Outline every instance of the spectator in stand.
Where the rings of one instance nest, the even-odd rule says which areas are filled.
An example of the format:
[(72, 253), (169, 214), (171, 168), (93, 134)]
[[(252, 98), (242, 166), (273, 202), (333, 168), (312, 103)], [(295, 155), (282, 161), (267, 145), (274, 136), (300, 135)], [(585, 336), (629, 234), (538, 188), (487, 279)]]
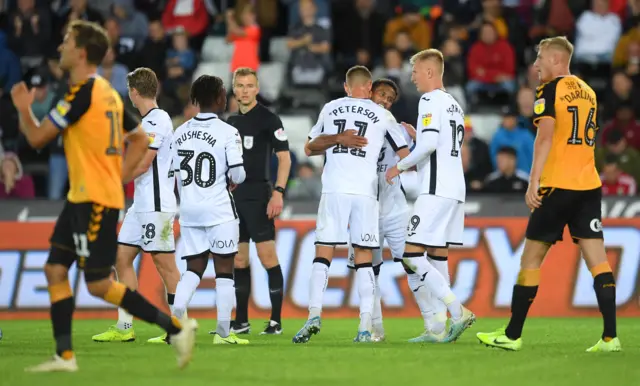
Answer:
[(508, 41), (499, 38), (493, 23), (484, 23), (480, 31), (480, 40), (473, 44), (467, 57), (468, 76), (469, 80), (466, 87), (468, 97), (473, 99), (476, 104), (478, 98), (477, 93), (481, 91), (486, 92), (505, 92), (510, 94), (514, 94), (516, 90), (517, 84), (515, 80), (516, 68), (514, 52), (512, 47)]
[(260, 40), (259, 53), (261, 62), (270, 62), (270, 41), (277, 27), (278, 21), (278, 0), (262, 0), (258, 1), (250, 0), (236, 0), (236, 4), (235, 9), (241, 9), (248, 4), (252, 4), (256, 13), (257, 23), (260, 27)]
[(256, 16), (252, 5), (246, 4), (239, 14), (239, 20), (236, 20), (236, 13), (232, 10), (228, 10), (226, 15), (227, 19), (227, 41), (234, 43), (234, 50), (232, 58), (230, 71), (233, 72), (240, 67), (248, 67), (257, 71), (260, 65), (259, 54), (259, 49), (261, 32), (256, 20)]
[(609, 5), (608, 0), (593, 0), (592, 5), (592, 9), (586, 11), (581, 14), (577, 21), (576, 26), (575, 51), (573, 56), (576, 63), (601, 64), (611, 62), (616, 44), (622, 32), (622, 26), (619, 18), (616, 14), (609, 12)]
[(164, 11), (167, 7), (167, 0), (134, 0), (134, 4), (138, 10), (145, 14), (148, 20), (157, 20), (161, 18)]
[(305, 200), (318, 200), (321, 195), (322, 185), (320, 177), (311, 163), (307, 162), (298, 164), (297, 173), (297, 178), (288, 180), (290, 181), (287, 191), (287, 197), (290, 199)]
[(56, 43), (52, 39), (52, 17), (48, 8), (36, 8), (35, 4), (35, 0), (17, 0), (18, 8), (8, 17), (9, 31), (9, 47), (15, 54), (19, 56), (23, 67), (28, 68), (35, 67), (41, 64), (46, 56), (52, 49), (52, 43)]
[(490, 156), (489, 148), (486, 143), (474, 135), (469, 116), (465, 117), (465, 131), (462, 155), (462, 159), (466, 186), (469, 191), (479, 191), (483, 189), (483, 183), (486, 177), (492, 172), (493, 168)]
[(134, 39), (121, 36), (120, 31), (120, 26), (118, 20), (114, 18), (108, 18), (105, 22), (104, 26), (109, 37), (117, 62), (124, 64), (128, 68), (134, 68), (138, 60), (138, 55), (137, 51), (139, 47), (137, 47)]
[(490, 150), (493, 166), (497, 168), (497, 156), (499, 149), (506, 147), (510, 147), (515, 149), (517, 156), (517, 169), (529, 173), (533, 159), (534, 135), (525, 127), (518, 126), (518, 113), (514, 107), (509, 106), (505, 108), (502, 126), (496, 131), (490, 145)]
[(4, 32), (0, 31), (0, 96), (9, 94), (13, 85), (20, 81), (22, 73), (19, 59), (7, 46), (7, 38)]
[(113, 88), (125, 99), (127, 98), (128, 92), (126, 77), (129, 71), (126, 66), (115, 61), (115, 55), (113, 49), (109, 48), (101, 64), (97, 69), (97, 73), (104, 78), (109, 81)]
[(622, 171), (634, 177), (635, 181), (640, 181), (640, 152), (637, 150), (628, 146), (628, 143), (622, 132), (615, 130), (610, 133), (604, 147), (597, 147), (595, 153), (596, 164), (599, 171), (603, 169), (606, 157), (611, 155), (615, 156)]
[(166, 77), (166, 71), (167, 45), (167, 41), (164, 29), (162, 23), (158, 20), (154, 20), (149, 23), (149, 33), (148, 37), (139, 53), (138, 58), (139, 58), (137, 67), (146, 67), (153, 70), (160, 81), (163, 81)]
[[(316, 20), (318, 24), (327, 29), (331, 29), (332, 25), (331, 14), (331, 0), (316, 0), (314, 1), (316, 8)], [(302, 20), (300, 10), (300, 5), (305, 0), (281, 0), (282, 3), (286, 4), (288, 9), (289, 31), (290, 32), (292, 28), (302, 23)]]
[(618, 40), (615, 50), (613, 59), (613, 63), (614, 67), (618, 68), (622, 68), (626, 67), (629, 61), (629, 46), (635, 43), (640, 44), (640, 14), (632, 19), (631, 24), (632, 24), (632, 28)]
[(528, 187), (529, 174), (516, 167), (517, 163), (517, 154), (515, 149), (511, 147), (506, 146), (498, 149), (497, 158), (497, 170), (489, 175), (484, 182), (483, 192), (488, 193), (525, 193)]
[(384, 38), (384, 42), (385, 46), (392, 46), (396, 41), (397, 35), (401, 32), (407, 32), (412, 43), (416, 50), (420, 51), (430, 47), (432, 38), (431, 33), (431, 28), (429, 24), (419, 12), (419, 7), (414, 5), (409, 5), (402, 7), (402, 14), (399, 15), (387, 22)]
[(22, 165), (16, 154), (12, 153), (5, 153), (4, 156), (0, 161), (0, 198), (3, 199), (11, 198), (22, 199), (31, 199), (35, 197), (35, 192), (33, 180), (31, 177), (23, 173)]
[(523, 87), (519, 89), (517, 96), (518, 115), (517, 126), (527, 128), (535, 137), (537, 130), (533, 124), (533, 120), (535, 96), (535, 91), (528, 87)]
[(205, 39), (210, 20), (209, 14), (214, 14), (217, 10), (213, 8), (210, 0), (192, 0), (186, 2), (182, 0), (168, 0), (167, 4), (162, 15), (162, 24), (169, 34), (175, 29), (181, 27), (186, 30), (191, 40), (190, 45), (193, 49), (199, 52)]
[(0, 141), (1, 139), (0, 147), (5, 149), (7, 151), (18, 151), (19, 127), (19, 121), (18, 114), (12, 102), (10, 93), (6, 93), (1, 95), (0, 96)]
[(331, 34), (330, 30), (319, 25), (316, 20), (316, 7), (313, 0), (301, 0), (299, 7), (301, 19), (301, 24), (293, 27), (288, 37), (287, 46), (292, 51), (290, 59), (291, 75), (291, 80), (294, 85), (299, 86), (316, 86), (321, 85), (324, 81), (331, 64)]
[(239, 107), (236, 97), (235, 99), (235, 94), (232, 92), (227, 95), (227, 105), (224, 114), (222, 114), (222, 119), (226, 121), (228, 118), (230, 116), (237, 113), (239, 111)]
[(408, 62), (412, 56), (418, 52), (415, 47), (408, 32), (403, 30), (398, 32), (396, 35), (395, 43), (393, 47), (397, 49), (401, 54), (404, 60)]
[(636, 182), (632, 176), (623, 172), (620, 168), (618, 158), (614, 155), (610, 155), (605, 159), (605, 163), (600, 176), (602, 183), (602, 190), (603, 196), (634, 196), (636, 193)]
[(603, 101), (603, 112), (602, 116), (604, 123), (615, 118), (617, 108), (621, 105), (627, 104), (631, 104), (636, 115), (640, 116), (640, 90), (636, 87), (635, 87), (630, 77), (623, 71), (618, 71), (612, 76), (611, 90), (608, 96)]
[(443, 44), (441, 50), (444, 57), (444, 63), (446, 70), (443, 76), (444, 85), (447, 90), (457, 101), (464, 110), (466, 110), (466, 99), (463, 85), (465, 81), (466, 71), (466, 64), (462, 54), (462, 48), (456, 39), (448, 39)]
[(632, 79), (633, 83), (637, 85), (640, 84), (640, 42), (631, 42), (628, 47), (628, 51), (627, 62), (624, 68), (625, 73)]
[(345, 36), (349, 36), (349, 39), (336, 39), (335, 44), (335, 51), (347, 58), (348, 66), (359, 64), (369, 66), (380, 64), (382, 57), (383, 40), (385, 24), (385, 17), (377, 11), (373, 0), (356, 0), (352, 6), (349, 2), (344, 2), (345, 7), (336, 12), (337, 20), (334, 22), (336, 30), (344, 31)]
[(411, 68), (403, 60), (401, 53), (395, 48), (391, 47), (386, 50), (384, 56), (383, 65), (376, 68), (372, 74), (375, 79), (384, 78), (388, 78), (392, 80), (403, 89), (410, 89), (416, 87), (410, 87)]
[(533, 65), (527, 67), (526, 71), (523, 75), (523, 86), (534, 90), (540, 85), (540, 81), (538, 71)]
[(191, 82), (191, 77), (196, 66), (196, 57), (194, 52), (188, 46), (189, 42), (186, 31), (179, 29), (174, 31), (172, 38), (172, 48), (167, 51), (166, 67), (167, 69), (167, 78), (163, 87), (167, 90), (171, 90), (171, 93), (175, 93), (179, 100), (184, 103), (188, 98), (188, 92)]
[(498, 38), (509, 42), (514, 52), (514, 61), (517, 57), (517, 62), (522, 62), (526, 40), (524, 34), (527, 26), (523, 27), (518, 15), (514, 13), (511, 9), (502, 7), (501, 0), (482, 0), (482, 12), (478, 14), (475, 20), (470, 26), (470, 30), (480, 30), (480, 35), (483, 24), (488, 23), (493, 25), (498, 36)]
[(603, 140), (606, 141), (611, 132), (616, 131), (620, 131), (626, 139), (629, 145), (637, 150), (640, 150), (640, 122), (636, 121), (633, 105), (629, 102), (622, 102), (618, 107), (616, 111), (615, 118), (608, 124), (604, 127), (602, 135)]
[(56, 44), (60, 44), (66, 32), (67, 24), (75, 20), (84, 20), (94, 22), (102, 25), (104, 22), (104, 18), (101, 12), (89, 6), (88, 5), (87, 0), (69, 0), (68, 8), (67, 6), (60, 15), (56, 24), (57, 36), (53, 36)]
[(27, 83), (28, 87), (35, 89), (34, 101), (32, 105), (32, 112), (39, 122), (47, 115), (53, 102), (56, 94), (49, 89), (48, 75), (43, 69), (37, 69), (30, 72), (27, 78)]
[(112, 0), (112, 15), (115, 17), (119, 24), (121, 37), (133, 39), (135, 43), (136, 50), (142, 47), (147, 36), (148, 32), (148, 21), (146, 16), (142, 13), (136, 10), (134, 4), (134, 0)]
[(95, 9), (101, 13), (104, 17), (107, 17), (110, 13), (112, 8), (111, 8), (113, 1), (114, 0), (88, 0), (88, 4), (91, 8)]
[(545, 38), (553, 36), (573, 36), (575, 25), (575, 18), (570, 6), (566, 0), (547, 0), (542, 2), (541, 6), (536, 8), (534, 19), (534, 26), (529, 30), (529, 35), (533, 42), (536, 43)]

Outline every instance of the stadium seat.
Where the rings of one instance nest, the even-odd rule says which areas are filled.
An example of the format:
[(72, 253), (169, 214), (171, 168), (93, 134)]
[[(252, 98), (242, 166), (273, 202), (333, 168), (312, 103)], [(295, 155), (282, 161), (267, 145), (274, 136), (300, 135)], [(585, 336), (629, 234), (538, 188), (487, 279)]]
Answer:
[[(302, 115), (280, 115), (285, 130), (287, 134), (290, 148), (296, 154), (300, 160), (307, 158), (304, 153), (304, 147), (309, 131), (313, 125), (313, 121), (310, 117)], [(316, 165), (322, 165), (323, 160), (322, 157), (313, 157), (309, 160)]]
[(488, 143), (490, 143), (496, 131), (501, 124), (502, 120), (502, 116), (495, 114), (470, 114), (469, 117), (471, 121), (472, 129), (475, 137), (480, 139)]
[(270, 46), (270, 51), (271, 57), (273, 61), (285, 64), (288, 63), (290, 55), (290, 51), (287, 45), (287, 38), (281, 37), (283, 38), (275, 38), (271, 39)]
[(203, 62), (229, 62), (232, 56), (234, 48), (232, 44), (228, 44), (225, 39), (221, 37), (210, 36), (206, 38), (206, 39), (203, 45), (201, 53), (201, 57)]
[(226, 89), (229, 91), (231, 86), (230, 65), (228, 62), (203, 62), (198, 65), (195, 71), (193, 77), (194, 80), (203, 75), (212, 75), (217, 76), (222, 78)]
[(265, 63), (260, 65), (258, 72), (258, 77), (260, 80), (260, 84), (261, 94), (270, 101), (275, 101), (279, 98), (281, 90), (283, 86), (285, 75), (285, 64), (274, 62), (272, 63)]

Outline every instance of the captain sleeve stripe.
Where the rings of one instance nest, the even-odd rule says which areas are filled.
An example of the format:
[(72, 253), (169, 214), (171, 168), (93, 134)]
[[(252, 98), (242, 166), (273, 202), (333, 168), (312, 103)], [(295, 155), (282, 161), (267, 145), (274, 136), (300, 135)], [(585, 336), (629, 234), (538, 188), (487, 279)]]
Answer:
[(397, 152), (406, 148), (408, 148), (408, 146), (406, 145), (404, 145), (394, 150)]
[(237, 167), (243, 166), (243, 163), (238, 163), (240, 164), (229, 165), (228, 167), (229, 169)]
[(47, 116), (52, 123), (61, 131), (65, 129), (68, 125), (66, 121), (57, 111), (53, 110), (53, 111), (49, 112)]
[(158, 150), (159, 148), (158, 147), (148, 146), (148, 149), (153, 150)]

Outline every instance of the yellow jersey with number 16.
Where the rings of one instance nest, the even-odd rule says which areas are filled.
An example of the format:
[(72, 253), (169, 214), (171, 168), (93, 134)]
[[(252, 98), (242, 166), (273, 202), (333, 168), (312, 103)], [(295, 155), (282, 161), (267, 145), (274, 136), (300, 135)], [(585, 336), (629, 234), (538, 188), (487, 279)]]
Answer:
[(70, 189), (67, 198), (70, 203), (94, 203), (116, 209), (124, 209), (124, 197), (122, 177), (122, 161), (124, 132), (134, 131), (138, 126), (137, 120), (125, 112), (121, 97), (111, 86), (109, 82), (100, 76), (93, 76), (86, 80), (71, 86), (67, 93), (48, 114), (48, 118), (63, 132), (63, 141), (69, 172)]
[(596, 189), (601, 186), (601, 181), (595, 165), (594, 151), (596, 142), (597, 127), (597, 100), (595, 92), (583, 80), (571, 75), (557, 78), (537, 88), (533, 122), (537, 126), (542, 118), (551, 118), (555, 120), (552, 146), (542, 172), (540, 186), (580, 191)]

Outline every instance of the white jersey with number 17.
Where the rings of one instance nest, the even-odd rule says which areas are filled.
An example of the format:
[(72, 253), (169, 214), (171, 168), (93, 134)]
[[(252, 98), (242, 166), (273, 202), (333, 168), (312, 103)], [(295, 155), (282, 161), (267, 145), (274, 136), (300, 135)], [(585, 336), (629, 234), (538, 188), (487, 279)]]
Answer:
[(179, 127), (174, 134), (172, 148), (174, 156), (174, 168), (178, 178), (178, 182), (180, 198), (180, 224), (184, 226), (198, 227), (213, 226), (228, 222), (238, 218), (232, 195), (229, 189), (227, 174), (229, 169), (243, 165), (241, 137), (236, 129), (222, 121), (214, 113), (200, 113)]
[(391, 113), (369, 99), (361, 99), (349, 97), (344, 97), (327, 103), (323, 108), (316, 123), (309, 133), (309, 141), (321, 135), (332, 135), (341, 133), (347, 130), (356, 130), (358, 135), (366, 137), (369, 143), (361, 149), (349, 148), (338, 145), (325, 150), (325, 164), (322, 175), (322, 194), (333, 193), (363, 195), (377, 199), (378, 193), (378, 184), (377, 167), (378, 159), (388, 131), (397, 129), (397, 124)]
[(463, 142), (465, 129), (464, 122), (464, 112), (456, 100), (448, 93), (439, 88), (422, 96), (419, 103), (419, 113), (417, 125), (417, 146), (420, 146), (420, 140), (431, 140), (437, 136), (437, 143), (433, 152), (423, 161), (417, 165), (421, 184), (420, 194), (428, 194), (457, 200), (461, 203), (465, 201), (466, 190), (461, 155), (461, 149)]

